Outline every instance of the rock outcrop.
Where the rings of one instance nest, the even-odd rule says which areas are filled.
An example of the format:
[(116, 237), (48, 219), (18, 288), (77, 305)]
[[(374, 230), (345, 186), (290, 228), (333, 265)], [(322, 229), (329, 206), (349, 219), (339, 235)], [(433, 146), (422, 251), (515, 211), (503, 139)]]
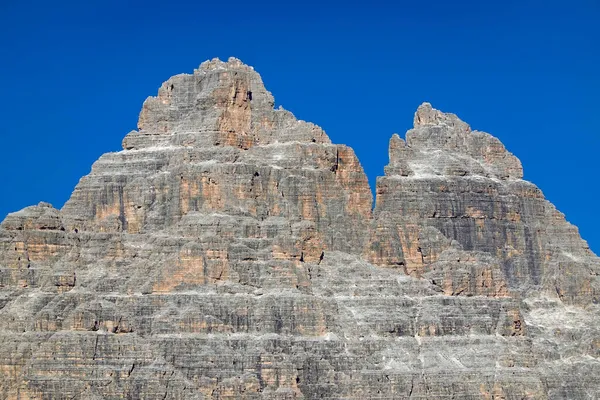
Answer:
[(521, 163), (494, 136), (473, 130), (455, 115), (442, 113), (425, 103), (416, 111), (413, 129), (403, 138), (392, 136), (386, 175), (377, 180), (375, 208), (366, 176), (351, 147), (333, 144), (322, 129), (278, 108), (256, 72), (236, 59), (206, 61), (192, 74), (173, 76), (143, 105), (137, 129), (124, 138), (122, 151), (103, 155), (80, 182), (61, 211), (44, 202), (9, 215), (0, 226), (0, 397), (8, 399), (259, 399), (354, 399), (377, 398), (551, 399), (599, 397), (600, 347), (600, 262), (579, 235), (534, 185), (523, 180)]

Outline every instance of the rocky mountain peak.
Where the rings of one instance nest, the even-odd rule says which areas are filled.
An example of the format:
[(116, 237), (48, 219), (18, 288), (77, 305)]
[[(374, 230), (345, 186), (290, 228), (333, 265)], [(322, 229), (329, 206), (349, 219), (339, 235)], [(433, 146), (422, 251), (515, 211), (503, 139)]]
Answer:
[(454, 114), (441, 113), (426, 102), (419, 107), (405, 140), (395, 133), (390, 140), (388, 167), (377, 180), (375, 209), (366, 175), (351, 147), (332, 143), (320, 127), (297, 119), (289, 111), (273, 109), (273, 99), (254, 70), (237, 59), (203, 62), (194, 73), (172, 76), (143, 104), (138, 129), (125, 136), (122, 151), (102, 155), (78, 184), (61, 211), (44, 202), (7, 215), (0, 228), (0, 399), (33, 399), (357, 399), (372, 398), (559, 399), (600, 398), (600, 262), (576, 231), (532, 183), (523, 180), (520, 161), (490, 134), (472, 130)]
[(249, 72), (254, 72), (254, 68), (250, 66), (245, 64), (239, 59), (235, 57), (229, 57), (227, 61), (223, 61), (218, 58), (214, 58), (211, 60), (207, 60), (201, 63), (198, 69), (193, 72), (195, 73), (202, 73), (214, 70), (237, 70)]
[(458, 132), (466, 132), (470, 131), (469, 125), (459, 119), (455, 114), (445, 113), (433, 108), (431, 104), (427, 102), (423, 102), (416, 110), (413, 123), (415, 128), (422, 126), (434, 126), (441, 125), (454, 128)]
[(414, 127), (406, 133), (406, 142), (396, 135), (391, 138), (389, 152), (390, 162), (386, 169), (386, 174), (396, 174), (404, 176), (420, 175), (443, 176), (476, 176), (491, 177), (499, 179), (520, 179), (523, 175), (522, 167), (518, 158), (508, 151), (498, 139), (487, 133), (478, 131), (472, 131), (469, 125), (458, 118), (455, 114), (445, 113), (433, 108), (430, 103), (422, 103), (415, 112)]
[(296, 141), (330, 143), (329, 139), (323, 130), (316, 125), (297, 120), (290, 112), (282, 109), (274, 110), (274, 98), (265, 87), (259, 74), (236, 58), (231, 58), (226, 62), (215, 59), (204, 62), (191, 74), (181, 74), (172, 77), (161, 85), (156, 96), (147, 98), (140, 113), (137, 131), (131, 131), (123, 141), (123, 149), (138, 149), (149, 147), (178, 145), (204, 147), (215, 145), (230, 146), (247, 149), (257, 144), (266, 144), (276, 142)]

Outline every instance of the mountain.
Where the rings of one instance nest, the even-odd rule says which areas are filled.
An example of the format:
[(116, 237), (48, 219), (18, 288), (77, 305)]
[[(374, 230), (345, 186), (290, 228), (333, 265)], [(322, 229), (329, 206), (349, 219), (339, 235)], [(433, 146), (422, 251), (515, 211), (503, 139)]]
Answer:
[(195, 72), (172, 77), (144, 102), (136, 131), (126, 134), (121, 152), (104, 154), (80, 181), (61, 211), (43, 202), (8, 215), (0, 226), (0, 397), (7, 399), (409, 399), (442, 398), (471, 399), (583, 399), (600, 397), (600, 277), (600, 260), (535, 185), (523, 180), (521, 162), (490, 134), (473, 130), (455, 115), (441, 112), (424, 102), (415, 112), (414, 127), (403, 138), (391, 136), (386, 174), (377, 180), (375, 201), (360, 162), (350, 147), (332, 143), (321, 127), (297, 119), (288, 110), (273, 108), (275, 101), (254, 69), (233, 58), (203, 62)]

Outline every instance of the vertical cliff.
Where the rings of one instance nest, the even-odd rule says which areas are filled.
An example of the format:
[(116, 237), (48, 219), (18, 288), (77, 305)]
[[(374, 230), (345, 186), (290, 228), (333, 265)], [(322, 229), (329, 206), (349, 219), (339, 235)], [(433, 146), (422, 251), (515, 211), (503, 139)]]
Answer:
[(103, 155), (80, 182), (61, 211), (44, 202), (8, 215), (0, 227), (0, 397), (8, 399), (258, 399), (336, 399), (395, 398), (533, 399), (592, 398), (600, 396), (596, 375), (600, 372), (599, 285), (600, 262), (576, 231), (531, 182), (523, 181), (521, 164), (497, 139), (425, 104), (416, 111), (414, 125), (404, 139), (392, 136), (386, 175), (377, 180), (375, 211), (367, 179), (352, 149), (332, 143), (321, 128), (295, 118), (289, 111), (273, 109), (274, 101), (256, 71), (236, 59), (207, 61), (192, 73), (171, 77), (143, 104), (137, 130), (125, 135), (122, 151)]
[(454, 115), (442, 113), (425, 102), (415, 113), (414, 128), (406, 133), (406, 142), (395, 134), (390, 141), (390, 161), (386, 169), (386, 176), (378, 179), (377, 186), (377, 204), (375, 209), (374, 236), (368, 257), (377, 264), (390, 265), (401, 263), (406, 273), (418, 276), (440, 273), (437, 262), (447, 249), (458, 248), (494, 256), (500, 267), (493, 274), (494, 285), (501, 285), (526, 295), (541, 292), (557, 296), (567, 304), (597, 304), (600, 294), (600, 288), (597, 276), (600, 271), (600, 262), (580, 237), (577, 228), (568, 223), (535, 185), (523, 180), (522, 168), (518, 159), (506, 150), (498, 139), (484, 132), (472, 131), (469, 126)]

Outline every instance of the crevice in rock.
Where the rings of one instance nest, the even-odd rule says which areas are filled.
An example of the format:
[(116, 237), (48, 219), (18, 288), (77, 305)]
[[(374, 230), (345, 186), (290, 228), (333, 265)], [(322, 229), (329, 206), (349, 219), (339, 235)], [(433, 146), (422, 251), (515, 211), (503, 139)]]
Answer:
[(94, 351), (93, 355), (92, 360), (96, 360), (97, 353), (97, 349), (98, 345), (99, 336), (96, 336), (95, 342)]

